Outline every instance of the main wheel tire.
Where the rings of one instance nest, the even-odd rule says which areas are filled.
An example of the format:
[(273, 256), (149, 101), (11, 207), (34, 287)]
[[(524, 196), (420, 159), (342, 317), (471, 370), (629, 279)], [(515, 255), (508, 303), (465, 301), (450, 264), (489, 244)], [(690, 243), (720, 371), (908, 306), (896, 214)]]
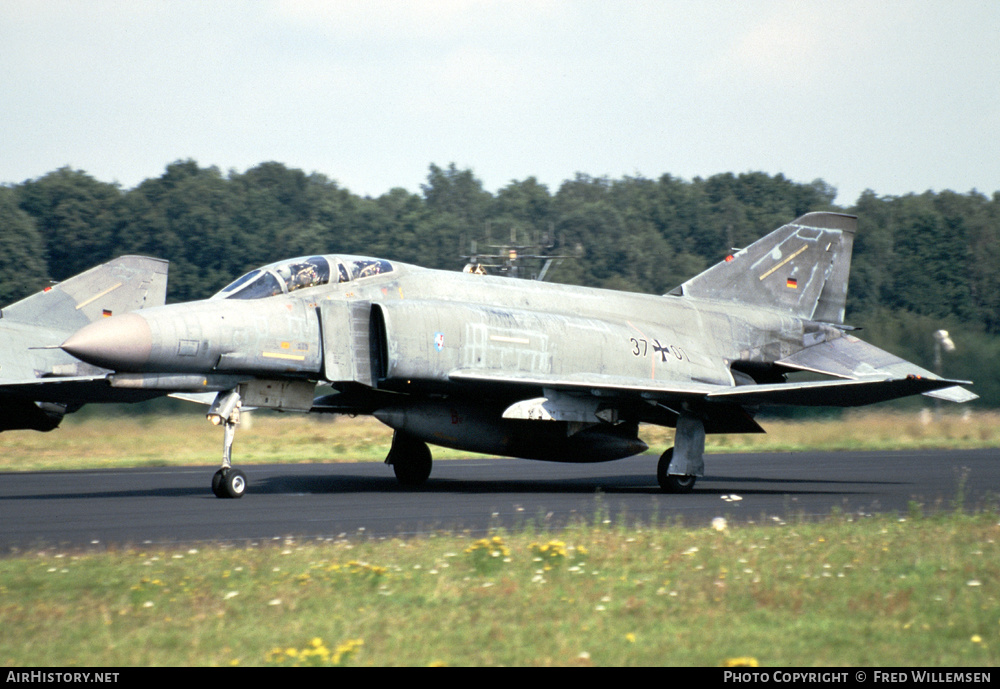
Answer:
[(657, 471), (657, 479), (660, 486), (663, 491), (669, 493), (689, 493), (693, 490), (697, 477), (693, 475), (672, 475), (668, 473), (670, 464), (672, 460), (673, 448), (668, 448), (661, 456), (658, 462)]
[(394, 473), (400, 485), (407, 486), (418, 486), (426, 482), (430, 475), (432, 468), (432, 456), (429, 448), (424, 442), (401, 435), (397, 432), (394, 437), (387, 462), (392, 465)]

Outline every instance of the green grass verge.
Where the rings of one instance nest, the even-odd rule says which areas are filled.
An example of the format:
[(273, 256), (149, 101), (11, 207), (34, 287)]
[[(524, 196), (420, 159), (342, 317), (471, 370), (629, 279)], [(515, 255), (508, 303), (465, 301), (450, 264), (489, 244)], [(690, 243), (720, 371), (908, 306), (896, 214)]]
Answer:
[(833, 516), (825, 521), (692, 529), (674, 525), (634, 528), (599, 520), (553, 533), (525, 529), (516, 533), (495, 532), (486, 540), (455, 534), (411, 539), (311, 542), (280, 541), (249, 546), (83, 553), (44, 551), (0, 559), (0, 661), (8, 666), (244, 666), (314, 664), (389, 665), (680, 665), (717, 666), (738, 659), (766, 666), (994, 666), (1000, 659), (1000, 529), (996, 513), (921, 515), (917, 510), (906, 518)]

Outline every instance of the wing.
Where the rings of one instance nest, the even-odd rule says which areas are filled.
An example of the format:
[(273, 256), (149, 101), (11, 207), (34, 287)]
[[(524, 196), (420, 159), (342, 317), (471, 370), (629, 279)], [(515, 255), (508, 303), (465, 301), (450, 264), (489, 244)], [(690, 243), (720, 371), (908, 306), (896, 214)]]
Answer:
[(74, 411), (84, 404), (90, 402), (135, 402), (147, 400), (154, 396), (135, 390), (119, 390), (111, 387), (106, 377), (94, 375), (59, 378), (34, 378), (22, 380), (7, 379), (0, 384), (0, 431), (23, 430), (50, 431), (57, 427), (65, 414)]
[(724, 400), (708, 407), (703, 404), (713, 392), (730, 389), (724, 386), (682, 381), (660, 381), (591, 374), (580, 374), (571, 376), (527, 375), (511, 375), (500, 371), (456, 370), (449, 375), (450, 380), (464, 385), (474, 394), (481, 394), (484, 388), (515, 401), (504, 414), (505, 418), (550, 419), (591, 423), (600, 420), (614, 420), (622, 415), (634, 418), (640, 422), (673, 427), (685, 403), (701, 405), (707, 433), (761, 433), (765, 432), (739, 404)]
[(662, 381), (582, 374), (572, 376), (514, 375), (494, 371), (458, 370), (449, 375), (450, 380), (481, 390), (485, 387), (502, 392), (519, 401), (511, 405), (505, 413), (506, 418), (545, 419), (592, 422), (608, 418), (611, 411), (634, 415), (640, 422), (674, 426), (681, 409), (688, 407), (696, 410), (704, 419), (707, 433), (737, 433), (764, 432), (745, 408), (774, 405), (831, 406), (860, 406), (907, 396), (947, 390), (967, 382), (908, 374), (900, 378), (876, 376), (855, 379), (730, 386), (681, 381)]
[(166, 394), (163, 390), (135, 389), (113, 387), (107, 375), (35, 378), (22, 380), (7, 380), (0, 382), (0, 398), (14, 398), (37, 402), (44, 402), (73, 405), (95, 402), (108, 403), (128, 403), (149, 400)]

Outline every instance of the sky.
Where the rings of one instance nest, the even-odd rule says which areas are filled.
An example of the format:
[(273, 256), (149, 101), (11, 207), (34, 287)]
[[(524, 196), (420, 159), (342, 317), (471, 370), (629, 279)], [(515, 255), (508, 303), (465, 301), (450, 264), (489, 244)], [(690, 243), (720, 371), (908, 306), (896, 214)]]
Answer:
[(324, 175), (355, 194), (376, 197), (398, 186), (418, 194), (431, 164), (469, 169), (492, 192), (532, 176), (552, 191), (579, 173), (595, 177), (693, 178), (757, 171), (806, 183), (820, 178), (840, 191), (836, 203), (849, 207), (866, 188), (883, 197), (937, 190), (1000, 192), (1000, 3), (995, 0), (837, 0), (615, 0), (0, 0), (0, 184), (17, 184), (66, 166), (129, 189), (179, 159), (238, 173), (268, 160)]

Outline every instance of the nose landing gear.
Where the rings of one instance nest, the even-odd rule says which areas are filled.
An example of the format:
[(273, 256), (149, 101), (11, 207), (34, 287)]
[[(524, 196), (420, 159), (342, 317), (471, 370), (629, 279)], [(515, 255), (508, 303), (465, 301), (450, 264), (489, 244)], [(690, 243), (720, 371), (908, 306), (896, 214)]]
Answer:
[(213, 494), (219, 498), (239, 499), (245, 493), (247, 486), (246, 475), (240, 470), (232, 467), (231, 454), (236, 429), (240, 422), (241, 399), (237, 389), (226, 392), (219, 392), (206, 417), (215, 425), (222, 425), (224, 430), (224, 441), (222, 467), (213, 475), (211, 485)]

